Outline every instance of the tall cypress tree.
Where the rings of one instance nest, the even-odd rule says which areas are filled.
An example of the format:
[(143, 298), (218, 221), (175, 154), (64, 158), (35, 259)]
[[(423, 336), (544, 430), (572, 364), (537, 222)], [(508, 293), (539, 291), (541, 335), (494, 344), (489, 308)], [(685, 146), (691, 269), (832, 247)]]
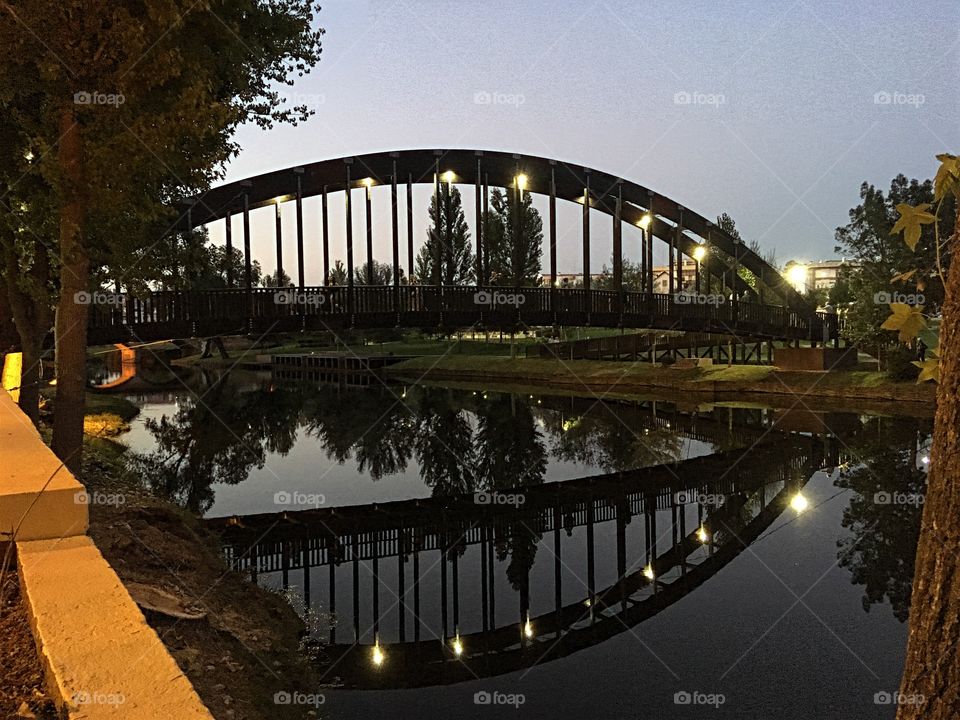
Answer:
[[(530, 192), (524, 192), (518, 210), (513, 191), (504, 192), (496, 188), (491, 194), (490, 209), (484, 216), (486, 250), (489, 267), (490, 282), (495, 285), (508, 286), (537, 286), (540, 282), (543, 233), (543, 225), (539, 212), (533, 207)], [(519, 234), (517, 230), (516, 213), (520, 213)]]
[(416, 276), (420, 284), (435, 284), (435, 264), (437, 244), (439, 243), (441, 252), (440, 275), (442, 284), (446, 285), (469, 284), (474, 279), (474, 258), (471, 246), (471, 238), (465, 218), (460, 191), (449, 183), (442, 183), (439, 196), (431, 198), (429, 214), (432, 223), (428, 231), (427, 240), (418, 253), (416, 263)]

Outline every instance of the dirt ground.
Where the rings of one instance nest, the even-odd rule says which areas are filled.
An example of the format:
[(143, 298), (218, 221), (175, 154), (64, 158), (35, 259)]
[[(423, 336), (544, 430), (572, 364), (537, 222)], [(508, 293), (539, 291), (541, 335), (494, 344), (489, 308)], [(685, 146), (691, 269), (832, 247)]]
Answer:
[[(46, 693), (42, 669), (28, 621), (26, 611), (22, 605), (16, 568), (11, 564), (3, 578), (0, 594), (0, 692), (0, 718), (8, 719), (25, 718), (54, 719), (58, 717), (53, 701)], [(0, 543), (0, 567), (3, 559), (4, 545)]]
[(316, 692), (312, 664), (299, 643), (306, 626), (287, 600), (279, 594), (258, 587), (225, 566), (216, 538), (206, 530), (195, 516), (138, 489), (136, 480), (123, 475), (122, 461), (98, 450), (88, 454), (83, 473), (87, 488), (123, 496), (123, 503), (91, 506), (90, 535), (125, 584), (143, 583), (179, 599), (188, 614), (203, 614), (202, 619), (186, 619), (146, 610), (146, 616), (217, 720), (243, 720), (310, 717), (304, 708), (273, 704), (273, 695), (278, 692)]

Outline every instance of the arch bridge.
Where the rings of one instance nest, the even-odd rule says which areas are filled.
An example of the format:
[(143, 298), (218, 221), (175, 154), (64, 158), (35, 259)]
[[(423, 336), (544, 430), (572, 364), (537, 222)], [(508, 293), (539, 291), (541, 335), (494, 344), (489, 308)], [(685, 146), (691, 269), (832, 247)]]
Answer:
[[(227, 334), (356, 328), (510, 327), (575, 325), (686, 330), (766, 339), (827, 341), (837, 339), (837, 316), (815, 312), (773, 267), (746, 245), (700, 215), (672, 199), (629, 180), (583, 166), (535, 156), (483, 150), (448, 149), (383, 152), (326, 160), (279, 170), (213, 188), (189, 201), (173, 230), (181, 232), (223, 221), (228, 251), (242, 248), (244, 267), (239, 279), (228, 266), (225, 289), (201, 291), (158, 291), (143, 297), (121, 295), (111, 304), (92, 303), (88, 335), (91, 343)], [(439, 202), (442, 183), (474, 186), (476, 214), (473, 230), (476, 285), (444, 285), (440, 274), (450, 250), (436, 243), (431, 283), (403, 284), (414, 275), (413, 185), (430, 183)], [(516, 200), (525, 192), (548, 197), (545, 245), (549, 274), (546, 287), (495, 287), (482, 217), (489, 207), (490, 186), (504, 188)], [(296, 220), (296, 285), (285, 289), (253, 287), (250, 214), (257, 209), (275, 206), (276, 278), (285, 272), (280, 206), (292, 202)], [(581, 205), (583, 285), (575, 289), (557, 287), (558, 200)], [(392, 285), (380, 286), (357, 283), (358, 251), (364, 245), (365, 278), (374, 278), (372, 202), (389, 188)], [(593, 289), (589, 269), (598, 245), (591, 236), (591, 217), (596, 211), (611, 217), (612, 290)], [(305, 285), (304, 198), (321, 198), (319, 242), (323, 267), (323, 286)], [(343, 192), (346, 285), (331, 286), (329, 195)], [(624, 222), (640, 229), (640, 287), (624, 287)], [(657, 292), (653, 255), (656, 242), (666, 248), (666, 293)], [(355, 229), (352, 208), (359, 190), (365, 209), (365, 226)], [(749, 270), (756, 279), (756, 290), (742, 279), (740, 269)], [(233, 220), (240, 216), (241, 236), (235, 245)], [(399, 197), (405, 192), (405, 217), (401, 218)]]

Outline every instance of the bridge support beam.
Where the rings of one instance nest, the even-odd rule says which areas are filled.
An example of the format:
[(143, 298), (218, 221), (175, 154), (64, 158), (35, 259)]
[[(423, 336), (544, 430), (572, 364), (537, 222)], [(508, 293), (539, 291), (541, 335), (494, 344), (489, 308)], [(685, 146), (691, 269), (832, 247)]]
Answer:
[[(590, 173), (586, 174), (583, 198), (582, 230), (583, 272), (583, 289), (587, 291), (591, 290), (590, 263), (590, 202), (591, 198), (590, 187)], [(586, 311), (590, 313), (592, 308), (589, 291), (586, 295), (585, 303)]]
[(297, 261), (298, 273), (298, 286), (301, 292), (305, 286), (304, 251), (303, 217), (302, 200), (302, 180), (303, 168), (298, 168), (294, 170), (297, 174), (297, 187), (295, 204), (296, 214)]
[(622, 187), (618, 182), (613, 219), (613, 276), (614, 288), (618, 294), (617, 301), (617, 313), (623, 313), (623, 260), (622, 237)]
[[(552, 160), (549, 194), (549, 252), (550, 274), (550, 287), (555, 289), (557, 278), (557, 238), (556, 215), (556, 189), (555, 164)], [(551, 309), (555, 311), (552, 300), (551, 298)]]
[(391, 187), (391, 225), (392, 247), (392, 270), (394, 291), (393, 298), (393, 310), (399, 312), (399, 297), (400, 275), (399, 250), (398, 208), (397, 185), (397, 164), (395, 158), (392, 164)]
[(278, 287), (282, 286), (282, 278), (284, 273), (283, 269), (282, 246), (282, 228), (280, 203), (278, 200), (275, 204), (275, 227), (276, 249), (276, 278)]
[(476, 256), (475, 261), (477, 284), (484, 285), (484, 274), (483, 255), (484, 249), (482, 195), (482, 162), (478, 152), (477, 163), (477, 172), (475, 184), (475, 203), (476, 207), (475, 214)]
[(413, 192), (412, 188), (413, 184), (412, 178), (412, 174), (408, 174), (406, 196), (407, 202), (406, 206), (407, 224), (408, 283), (412, 283), (414, 274), (414, 251), (413, 228)]
[(226, 279), (227, 287), (231, 289), (234, 285), (233, 268), (232, 260), (233, 256), (232, 227), (232, 213), (228, 210), (225, 216), (225, 233), (227, 261), (226, 268)]
[(372, 214), (372, 199), (371, 195), (372, 191), (369, 181), (365, 186), (365, 211), (366, 251), (367, 255), (366, 262), (366, 281), (367, 285), (374, 285), (374, 266), (373, 247)]
[(323, 285), (328, 286), (330, 282), (329, 232), (328, 213), (327, 190), (326, 184), (323, 188), (321, 200), (321, 220), (323, 271)]
[(347, 279), (347, 310), (351, 317), (354, 312), (354, 268), (353, 245), (353, 229), (351, 205), (351, 167), (353, 160), (350, 158), (345, 161), (345, 204)]

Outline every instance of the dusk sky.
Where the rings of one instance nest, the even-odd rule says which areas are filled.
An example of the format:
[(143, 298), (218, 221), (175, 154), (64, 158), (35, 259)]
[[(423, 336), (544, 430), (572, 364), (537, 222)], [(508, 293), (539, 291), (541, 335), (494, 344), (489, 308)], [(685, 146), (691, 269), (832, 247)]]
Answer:
[[(466, 3), (434, 0), (334, 0), (324, 4), (319, 23), (327, 30), (321, 64), (287, 91), (294, 104), (308, 103), (317, 113), (298, 127), (242, 128), (237, 137), (243, 152), (227, 167), (227, 181), (313, 161), (380, 150), (451, 147), (502, 150), (546, 156), (611, 172), (649, 186), (711, 218), (724, 211), (733, 216), (744, 238), (775, 249), (779, 261), (833, 257), (834, 228), (845, 223), (864, 180), (886, 188), (897, 173), (926, 178), (934, 173), (936, 152), (956, 151), (960, 137), (960, 5), (954, 0), (925, 3), (921, 9), (901, 2), (573, 2), (563, 0)], [(572, 206), (560, 212), (559, 270), (580, 271), (578, 210)], [(268, 273), (274, 269), (271, 209), (254, 213), (254, 254)], [(307, 282), (320, 282), (318, 204), (306, 202)], [(376, 255), (389, 259), (388, 191), (374, 192)], [(609, 222), (597, 216), (593, 271), (609, 260)], [(330, 201), (333, 258), (343, 257), (343, 204)], [(422, 185), (415, 196), (417, 246), (424, 240), (430, 188)], [(286, 252), (294, 256), (292, 204), (284, 218)], [(463, 203), (469, 223), (473, 217), (472, 191)], [(211, 227), (213, 238), (222, 239), (222, 222)]]

